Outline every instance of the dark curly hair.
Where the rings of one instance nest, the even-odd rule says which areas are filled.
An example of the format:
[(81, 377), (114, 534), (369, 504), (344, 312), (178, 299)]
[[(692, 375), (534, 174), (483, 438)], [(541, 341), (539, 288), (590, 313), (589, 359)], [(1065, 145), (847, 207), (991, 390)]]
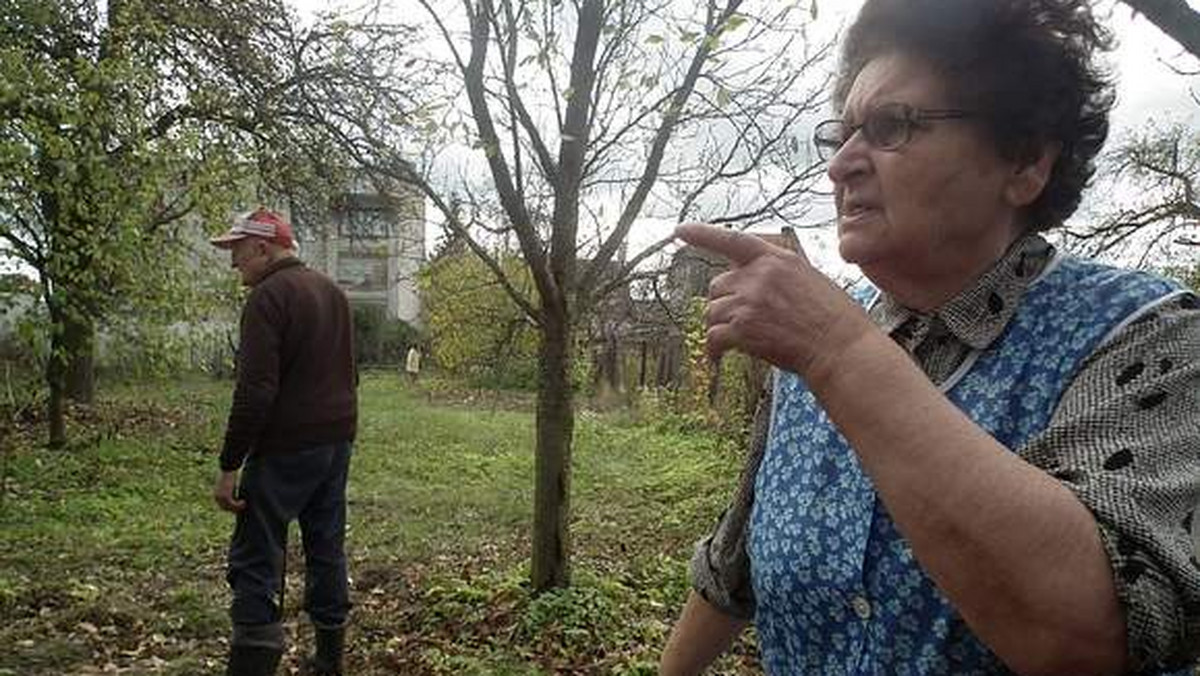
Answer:
[(867, 0), (845, 38), (833, 102), (841, 111), (853, 81), (864, 66), (874, 58), (894, 51), (929, 62), (945, 79), (957, 106), (980, 112), (999, 154), (1009, 160), (1032, 161), (1047, 143), (1062, 147), (1044, 191), (1025, 211), (1030, 230), (1043, 230), (1058, 226), (1077, 209), (1084, 188), (1095, 171), (1095, 159), (1108, 135), (1108, 116), (1115, 99), (1110, 75), (1093, 61), (1095, 52), (1112, 48), (1112, 35), (1096, 22), (1087, 0)]

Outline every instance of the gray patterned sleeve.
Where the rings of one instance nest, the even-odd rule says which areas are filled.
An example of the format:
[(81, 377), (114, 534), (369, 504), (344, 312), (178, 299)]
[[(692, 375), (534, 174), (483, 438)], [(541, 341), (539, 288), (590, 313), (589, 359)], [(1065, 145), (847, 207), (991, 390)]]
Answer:
[(697, 543), (690, 565), (693, 588), (707, 601), (720, 611), (743, 620), (752, 620), (755, 612), (755, 601), (750, 579), (750, 565), (746, 549), (746, 541), (751, 510), (753, 505), (755, 477), (765, 449), (769, 430), (772, 402), (770, 376), (756, 409), (746, 461), (732, 502), (719, 519), (713, 531)]
[(1125, 610), (1130, 654), (1138, 671), (1148, 672), (1179, 668), (1200, 656), (1200, 568), (1195, 537), (1196, 508), (1200, 503), (1200, 309), (1196, 296), (1189, 295), (1171, 300), (1141, 317), (1091, 356), (1061, 399), (1049, 427), (1019, 451), (1023, 458), (1061, 480), (1093, 513), (1112, 566), (1118, 594)]

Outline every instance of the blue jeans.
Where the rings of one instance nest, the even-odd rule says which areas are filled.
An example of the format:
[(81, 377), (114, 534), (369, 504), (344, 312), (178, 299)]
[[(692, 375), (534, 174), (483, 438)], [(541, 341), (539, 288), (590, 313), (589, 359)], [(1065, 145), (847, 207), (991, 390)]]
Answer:
[(350, 607), (345, 547), (346, 489), (349, 462), (353, 447), (351, 442), (339, 442), (293, 452), (249, 455), (242, 469), (239, 498), (246, 500), (246, 508), (238, 514), (229, 550), (227, 580), (233, 592), (231, 614), (233, 625), (267, 625), (280, 623), (281, 609), (275, 600), (283, 577), (288, 523), (298, 519), (303, 542), (305, 561), (305, 592), (304, 607), (313, 623), (324, 626), (339, 626), (344, 623)]

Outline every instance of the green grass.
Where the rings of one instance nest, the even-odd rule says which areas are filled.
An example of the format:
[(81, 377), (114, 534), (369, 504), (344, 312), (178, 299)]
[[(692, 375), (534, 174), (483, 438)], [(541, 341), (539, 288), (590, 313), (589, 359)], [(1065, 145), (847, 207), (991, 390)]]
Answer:
[[(350, 475), (349, 540), (354, 603), (348, 671), (357, 674), (515, 674), (572, 673), (650, 674), (687, 589), (686, 564), (693, 542), (719, 513), (735, 480), (739, 462), (731, 445), (706, 435), (665, 432), (585, 412), (577, 419), (572, 481), (573, 587), (531, 599), (526, 585), (533, 478), (533, 419), (527, 397), (408, 388), (393, 374), (368, 375), (362, 383), (359, 437)], [(223, 565), (232, 519), (214, 508), (210, 494), (231, 384), (189, 380), (181, 383), (113, 386), (92, 409), (75, 411), (70, 433), (80, 441), (64, 451), (46, 451), (32, 442), (41, 429), (21, 429), (8, 459), (0, 517), (0, 674), (82, 674), (116, 670), (136, 674), (208, 674), (220, 671), (229, 629)], [(282, 673), (295, 666), (312, 641), (300, 608), (302, 566), (295, 535), (291, 547), (285, 616), (291, 640)], [(757, 673), (750, 646), (743, 642), (717, 673)]]

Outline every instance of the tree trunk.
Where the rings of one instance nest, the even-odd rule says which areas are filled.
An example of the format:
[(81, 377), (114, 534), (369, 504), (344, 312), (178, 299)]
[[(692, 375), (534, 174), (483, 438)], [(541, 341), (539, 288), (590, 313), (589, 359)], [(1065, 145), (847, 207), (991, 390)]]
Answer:
[(65, 363), (65, 397), (73, 402), (90, 405), (94, 402), (95, 388), (94, 366), (95, 344), (95, 328), (92, 321), (73, 319), (68, 316), (64, 318), (62, 341)]
[(714, 407), (717, 402), (717, 398), (720, 392), (721, 387), (722, 371), (720, 361), (714, 364), (704, 366), (710, 368), (710, 375), (706, 393), (706, 398), (709, 406)]
[(1151, 22), (1194, 56), (1200, 58), (1200, 11), (1193, 9), (1186, 0), (1122, 0), (1125, 4), (1142, 14)]
[(638, 382), (639, 389), (646, 387), (647, 350), (647, 343), (643, 340), (640, 344), (639, 371)]
[(61, 379), (57, 378), (49, 381), (48, 414), (48, 422), (49, 430), (48, 447), (53, 448), (62, 448), (66, 442), (64, 403), (64, 389), (61, 383)]
[[(48, 389), (47, 412), (48, 434), (48, 447), (53, 448), (61, 448), (66, 442), (64, 402), (66, 375), (66, 363), (60, 331), (51, 330), (51, 350), (47, 358), (45, 376)], [(52, 327), (61, 326), (61, 312), (56, 311), (51, 303), (50, 314)]]
[(614, 328), (605, 332), (603, 375), (608, 385), (614, 393), (621, 393), (623, 382), (621, 370), (620, 349), (620, 343)]
[(532, 583), (534, 594), (570, 585), (569, 555), (570, 551), (569, 528), (570, 464), (573, 433), (573, 392), (570, 380), (571, 342), (570, 321), (560, 315), (552, 317), (547, 313), (540, 353), (541, 381), (538, 395), (535, 470), (535, 505), (532, 553)]

